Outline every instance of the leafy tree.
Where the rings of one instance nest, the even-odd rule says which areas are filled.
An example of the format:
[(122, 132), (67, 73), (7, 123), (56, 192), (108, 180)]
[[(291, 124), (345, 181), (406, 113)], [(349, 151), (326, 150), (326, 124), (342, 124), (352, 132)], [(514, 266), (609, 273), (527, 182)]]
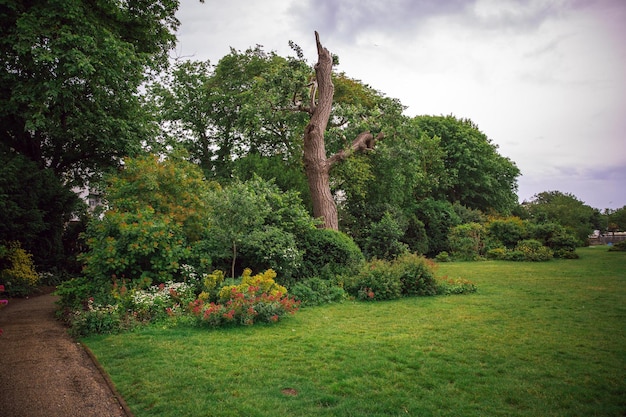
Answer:
[[(297, 45), (291, 44), (298, 56), (285, 58), (264, 51), (258, 46), (243, 53), (233, 50), (213, 67), (207, 63), (182, 63), (159, 83), (151, 88), (156, 97), (154, 103), (164, 127), (174, 136), (182, 137), (183, 144), (202, 165), (207, 176), (230, 180), (233, 169), (242, 172), (238, 159), (252, 158), (249, 162), (258, 163), (258, 157), (273, 157), (289, 174), (291, 183), (299, 181), (297, 171), (306, 173), (308, 192), (301, 195), (309, 197), (315, 217), (327, 218), (326, 226), (334, 229), (338, 227), (334, 196), (330, 187), (331, 169), (357, 152), (372, 149), (375, 141), (373, 136), (367, 129), (381, 130), (380, 119), (389, 112), (400, 113), (401, 107), (397, 102), (383, 98), (381, 94), (342, 74), (333, 72), (334, 57), (320, 43), (316, 33), (319, 59), (313, 70), (303, 58), (302, 52)], [(350, 144), (346, 137), (355, 138)]]
[[(35, 260), (40, 262), (53, 252), (55, 261), (61, 252), (50, 249), (59, 245), (63, 221), (68, 219), (75, 206), (68, 193), (73, 186), (83, 184), (109, 167), (117, 166), (123, 156), (137, 154), (153, 134), (153, 129), (141, 105), (139, 90), (149, 71), (159, 70), (168, 63), (167, 53), (175, 44), (175, 30), (179, 26), (175, 14), (179, 4), (177, 0), (136, 0), (120, 2), (109, 0), (95, 2), (69, 1), (10, 1), (0, 4), (0, 135), (0, 142), (11, 152), (25, 159), (12, 167), (17, 170), (12, 178), (37, 178), (36, 183), (43, 185), (31, 191), (44, 194), (34, 200), (32, 209), (16, 199), (6, 200), (6, 204), (16, 204), (25, 210), (9, 210), (2, 222), (15, 225), (21, 224), (30, 236), (22, 235), (24, 246), (33, 252)], [(0, 194), (9, 195), (9, 189), (3, 184)], [(25, 221), (23, 215), (31, 216), (34, 224)], [(39, 247), (32, 240), (43, 242)]]
[(533, 220), (537, 223), (555, 222), (573, 231), (579, 241), (579, 245), (584, 244), (589, 236), (599, 223), (600, 214), (598, 210), (586, 205), (572, 194), (555, 191), (548, 191), (537, 194), (533, 198), (526, 206)]
[(80, 212), (84, 205), (73, 192), (64, 187), (50, 169), (38, 169), (35, 163), (0, 144), (0, 241), (9, 241), (18, 240), (27, 252), (32, 253), (35, 264), (45, 269), (53, 267), (63, 267), (65, 258), (69, 253), (65, 250), (62, 239), (65, 228), (74, 213)]
[(427, 255), (433, 257), (444, 251), (449, 252), (450, 248), (448, 237), (451, 228), (460, 224), (460, 219), (454, 210), (453, 206), (450, 202), (428, 198), (419, 202), (416, 206), (416, 215), (424, 225), (425, 230), (428, 238), (428, 250)]
[(471, 209), (478, 209), (486, 213), (493, 211), (503, 214), (509, 214), (517, 204), (517, 178), (521, 173), (512, 160), (497, 154), (497, 145), (493, 144), (485, 134), (481, 132), (474, 123), (466, 119), (458, 119), (452, 116), (416, 116), (416, 123), (425, 134), (432, 137), (436, 136), (440, 138), (440, 145), (444, 153), (444, 165), (447, 176), (445, 180), (437, 185), (434, 189), (433, 198), (438, 199), (444, 199), (452, 203), (457, 202)]
[(268, 182), (257, 177), (247, 182), (234, 182), (220, 190), (216, 190), (209, 195), (211, 232), (209, 249), (219, 268), (222, 262), (229, 259), (231, 276), (235, 276), (236, 268), (238, 264), (243, 268), (252, 267), (258, 270), (272, 268), (283, 275), (282, 279), (289, 279), (295, 271), (302, 259), (302, 252), (298, 247), (298, 239), (317, 225), (302, 204), (298, 195), (293, 192), (282, 193), (272, 182)]
[(89, 251), (83, 256), (86, 267), (85, 272), (87, 276), (101, 283), (110, 283), (112, 276), (141, 282), (145, 280), (160, 282), (182, 278), (179, 269), (183, 263), (191, 263), (199, 267), (211, 263), (206, 254), (195, 252), (196, 246), (202, 247), (202, 240), (206, 238), (209, 229), (207, 196), (211, 185), (204, 181), (201, 171), (196, 165), (187, 162), (182, 158), (173, 156), (163, 160), (151, 155), (137, 158), (126, 158), (123, 169), (107, 177), (108, 186), (104, 194), (107, 210), (103, 215), (92, 218), (86, 233)]
[(616, 231), (626, 231), (626, 206), (616, 210), (605, 210), (604, 216), (606, 220), (607, 227), (606, 228), (609, 232)]

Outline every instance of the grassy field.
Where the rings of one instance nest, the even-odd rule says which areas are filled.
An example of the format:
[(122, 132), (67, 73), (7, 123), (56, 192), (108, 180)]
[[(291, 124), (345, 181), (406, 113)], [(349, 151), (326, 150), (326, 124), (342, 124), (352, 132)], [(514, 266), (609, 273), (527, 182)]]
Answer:
[(346, 302), (342, 304), (304, 309), (276, 325), (208, 331), (190, 327), (152, 327), (121, 335), (91, 337), (84, 340), (109, 374), (136, 416), (567, 416), (626, 416), (626, 253), (608, 253), (606, 247), (579, 249), (580, 260), (558, 260), (542, 263), (518, 263), (499, 261), (441, 264), (438, 274), (469, 279), (478, 284), (478, 293), (470, 295), (430, 297), (376, 303)]

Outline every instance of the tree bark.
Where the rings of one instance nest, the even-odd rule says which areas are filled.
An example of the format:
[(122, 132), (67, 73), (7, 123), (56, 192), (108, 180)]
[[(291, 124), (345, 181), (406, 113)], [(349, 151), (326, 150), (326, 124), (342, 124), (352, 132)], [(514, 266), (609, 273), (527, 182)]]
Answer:
[[(316, 75), (315, 85), (311, 92), (312, 96), (310, 109), (311, 117), (304, 133), (304, 164), (312, 200), (314, 217), (322, 219), (324, 228), (338, 230), (338, 223), (337, 208), (330, 190), (329, 175), (329, 165), (327, 161), (325, 148), (324, 135), (331, 112), (334, 92), (334, 87), (332, 81), (332, 57), (329, 51), (320, 44), (319, 34), (315, 32), (318, 55), (318, 61), (314, 68)], [(318, 97), (317, 102), (313, 99), (317, 91)]]
[(313, 206), (313, 216), (323, 221), (323, 227), (338, 231), (338, 219), (337, 208), (330, 189), (329, 171), (334, 164), (343, 160), (356, 152), (373, 149), (375, 142), (383, 137), (381, 132), (375, 139), (369, 131), (363, 132), (356, 137), (348, 149), (342, 150), (327, 159), (326, 154), (324, 135), (330, 118), (333, 103), (334, 89), (332, 81), (332, 67), (333, 59), (331, 53), (320, 43), (318, 31), (315, 33), (318, 56), (318, 61), (314, 67), (316, 78), (311, 88), (311, 94), (310, 107), (306, 109), (311, 116), (310, 120), (304, 131), (304, 164)]

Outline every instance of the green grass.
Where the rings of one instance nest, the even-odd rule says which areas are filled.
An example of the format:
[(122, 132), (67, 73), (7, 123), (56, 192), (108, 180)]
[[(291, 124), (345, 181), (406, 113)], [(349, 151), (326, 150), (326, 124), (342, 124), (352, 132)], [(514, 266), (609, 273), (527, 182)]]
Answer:
[[(375, 303), (349, 302), (303, 310), (274, 326), (209, 330), (181, 326), (169, 328), (155, 326), (124, 334), (92, 337), (84, 340), (103, 365), (136, 416), (599, 416), (626, 416), (626, 253), (608, 253), (604, 247), (579, 249), (580, 260), (557, 260), (541, 263), (488, 262), (440, 264), (439, 275), (468, 278), (478, 284), (479, 292), (471, 295), (417, 298)], [(287, 388), (295, 390), (295, 396), (281, 392)]]

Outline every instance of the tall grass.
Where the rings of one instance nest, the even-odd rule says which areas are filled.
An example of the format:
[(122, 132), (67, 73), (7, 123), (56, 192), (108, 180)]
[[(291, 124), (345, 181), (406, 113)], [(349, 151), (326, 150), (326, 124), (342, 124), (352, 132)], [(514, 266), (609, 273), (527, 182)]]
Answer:
[(470, 279), (480, 287), (477, 294), (458, 296), (412, 298), (389, 302), (369, 303), (353, 302), (306, 309), (274, 326), (209, 330), (180, 326), (156, 326), (120, 335), (93, 337), (83, 340), (100, 361), (137, 417), (152, 416), (626, 416), (626, 253), (608, 253), (605, 248), (579, 249), (580, 260), (557, 260), (540, 263), (518, 263), (498, 261), (442, 264), (438, 274)]

